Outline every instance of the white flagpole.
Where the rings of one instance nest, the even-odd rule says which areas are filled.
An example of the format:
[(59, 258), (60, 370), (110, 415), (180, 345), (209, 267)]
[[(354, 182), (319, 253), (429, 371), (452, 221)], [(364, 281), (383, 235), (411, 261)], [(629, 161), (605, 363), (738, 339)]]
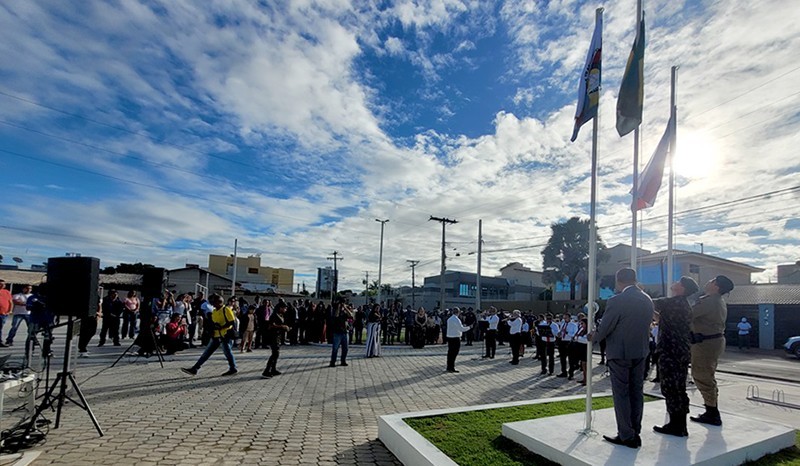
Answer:
[[(630, 268), (637, 271), (637, 222), (638, 210), (636, 206), (639, 184), (639, 159), (640, 137), (640, 125), (635, 128), (634, 133), (633, 166), (633, 176), (632, 205), (631, 203), (632, 214)], [(637, 0), (637, 13), (636, 30), (638, 36), (639, 27), (642, 17), (642, 0)]]
[[(598, 99), (597, 112), (593, 120), (591, 179), (590, 224), (588, 278), (588, 323), (587, 330), (592, 331), (594, 324), (594, 307), (597, 291), (597, 247), (596, 216), (597, 170), (597, 142), (599, 129), (600, 107), (599, 94), (602, 88), (598, 88)], [(590, 433), (592, 429), (592, 343), (587, 341), (586, 394), (585, 433)], [(596, 24), (602, 25), (603, 7), (596, 9)], [(602, 28), (600, 32), (602, 38)]]
[[(674, 158), (676, 151), (677, 115), (676, 96), (677, 66), (671, 67), (671, 78), (670, 115), (672, 126), (670, 136), (669, 167), (669, 189), (668, 222), (668, 238), (667, 261), (667, 289), (669, 290), (670, 286), (674, 279), (674, 256), (673, 252), (674, 222)], [(670, 290), (666, 294), (671, 295)]]

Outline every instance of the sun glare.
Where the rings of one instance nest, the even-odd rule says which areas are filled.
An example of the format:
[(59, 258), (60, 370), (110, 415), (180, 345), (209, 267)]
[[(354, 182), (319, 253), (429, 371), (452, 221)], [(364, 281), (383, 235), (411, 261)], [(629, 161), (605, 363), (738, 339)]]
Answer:
[(677, 152), (675, 156), (674, 166), (676, 174), (684, 177), (693, 178), (701, 178), (708, 175), (717, 162), (718, 156), (718, 150), (714, 140), (704, 134), (689, 131), (679, 132), (677, 140)]

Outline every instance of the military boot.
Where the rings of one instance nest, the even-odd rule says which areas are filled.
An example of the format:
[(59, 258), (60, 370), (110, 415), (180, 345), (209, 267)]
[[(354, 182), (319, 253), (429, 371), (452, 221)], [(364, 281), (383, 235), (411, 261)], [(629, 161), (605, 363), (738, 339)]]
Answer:
[(670, 419), (668, 423), (663, 426), (654, 426), (653, 430), (658, 433), (682, 437), (688, 436), (688, 433), (686, 425), (686, 414), (670, 413)]
[(721, 426), (722, 423), (718, 407), (713, 407), (706, 405), (705, 407), (706, 411), (702, 414), (698, 416), (693, 416), (689, 418), (694, 422), (701, 423), (716, 426)]

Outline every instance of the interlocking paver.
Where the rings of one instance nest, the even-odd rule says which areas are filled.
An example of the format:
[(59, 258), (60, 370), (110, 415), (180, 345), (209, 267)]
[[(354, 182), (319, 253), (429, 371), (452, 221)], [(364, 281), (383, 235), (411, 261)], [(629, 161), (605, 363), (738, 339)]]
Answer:
[[(529, 358), (515, 368), (499, 357), (493, 361), (479, 359), (480, 347), (463, 348), (457, 364), (461, 374), (444, 374), (445, 348), (438, 346), (416, 350), (406, 347), (387, 348), (381, 358), (363, 359), (363, 347), (351, 347), (350, 367), (327, 368), (330, 347), (320, 346), (283, 347), (278, 367), (284, 374), (267, 380), (259, 378), (269, 351), (236, 354), (240, 373), (233, 377), (219, 377), (227, 368), (221, 353), (213, 356), (196, 378), (182, 374), (178, 368), (190, 366), (200, 354), (198, 349), (178, 354), (161, 369), (156, 360), (124, 359), (114, 368), (108, 368), (121, 348), (99, 348), (90, 359), (80, 361), (75, 375), (106, 435), (98, 438), (86, 413), (67, 403), (59, 430), (51, 429), (37, 464), (101, 464), (112, 458), (114, 464), (152, 463), (171, 464), (400, 464), (377, 438), (377, 417), (386, 414), (582, 393), (582, 388), (573, 382), (538, 375), (538, 366)], [(608, 380), (599, 379), (596, 390), (608, 390)]]

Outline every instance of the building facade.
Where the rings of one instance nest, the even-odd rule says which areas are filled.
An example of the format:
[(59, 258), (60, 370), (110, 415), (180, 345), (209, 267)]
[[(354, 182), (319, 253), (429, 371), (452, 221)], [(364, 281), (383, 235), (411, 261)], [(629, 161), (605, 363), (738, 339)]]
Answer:
[[(279, 290), (292, 293), (294, 285), (294, 270), (290, 269), (262, 266), (260, 256), (236, 257), (236, 280), (246, 285), (253, 284), (252, 288)], [(212, 273), (233, 279), (234, 256), (209, 255), (208, 270)]]
[(795, 262), (797, 263), (791, 264), (785, 264), (777, 266), (777, 278), (779, 284), (800, 284), (800, 261)]

